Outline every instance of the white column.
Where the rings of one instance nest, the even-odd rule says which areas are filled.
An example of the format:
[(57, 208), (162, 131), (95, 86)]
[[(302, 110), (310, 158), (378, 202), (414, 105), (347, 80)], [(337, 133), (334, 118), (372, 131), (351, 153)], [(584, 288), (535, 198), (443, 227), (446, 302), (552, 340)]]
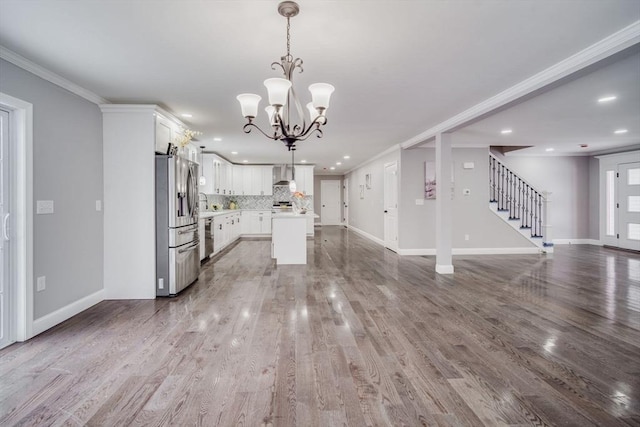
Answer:
[(436, 258), (436, 272), (440, 274), (454, 274), (454, 268), (452, 262), (452, 189), (453, 184), (452, 179), (452, 171), (451, 160), (452, 156), (451, 143), (451, 134), (445, 133), (440, 133), (436, 135), (436, 147), (435, 151), (436, 161)]
[(543, 245), (552, 251), (553, 244), (552, 231), (552, 227), (550, 219), (550, 201), (551, 203), (550, 197), (552, 193), (547, 191), (542, 192), (544, 198), (542, 207), (543, 211), (542, 213), (543, 217), (542, 216), (543, 223), (542, 227)]

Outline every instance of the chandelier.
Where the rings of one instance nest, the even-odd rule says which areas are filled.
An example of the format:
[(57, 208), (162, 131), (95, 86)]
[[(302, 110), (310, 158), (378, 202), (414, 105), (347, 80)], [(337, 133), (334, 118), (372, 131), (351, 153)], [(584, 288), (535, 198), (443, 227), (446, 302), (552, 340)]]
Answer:
[[(271, 67), (274, 71), (278, 65), (282, 70), (285, 78), (269, 78), (263, 82), (268, 91), (269, 105), (265, 108), (271, 127), (271, 133), (265, 132), (253, 122), (257, 115), (258, 107), (261, 97), (255, 94), (241, 94), (236, 97), (241, 104), (242, 115), (248, 120), (242, 130), (249, 134), (254, 127), (269, 139), (282, 141), (290, 151), (294, 151), (297, 142), (306, 140), (311, 134), (316, 133), (319, 139), (323, 134), (320, 127), (327, 123), (325, 114), (329, 104), (330, 97), (335, 88), (331, 85), (326, 83), (315, 83), (309, 86), (313, 101), (306, 105), (309, 113), (309, 121), (308, 126), (303, 110), (292, 85), (292, 77), (295, 69), (299, 67), (299, 72), (303, 71), (302, 65), (303, 61), (299, 58), (294, 59), (290, 52), (290, 18), (295, 17), (299, 12), (299, 5), (293, 1), (283, 1), (278, 6), (278, 13), (287, 19), (287, 51), (286, 56), (282, 56), (280, 62), (272, 62)], [(292, 120), (292, 113), (296, 114)]]

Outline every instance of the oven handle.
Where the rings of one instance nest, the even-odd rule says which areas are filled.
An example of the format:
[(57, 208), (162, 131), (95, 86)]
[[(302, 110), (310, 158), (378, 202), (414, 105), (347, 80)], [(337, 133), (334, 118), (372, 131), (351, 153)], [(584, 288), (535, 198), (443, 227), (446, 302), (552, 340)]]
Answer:
[(197, 225), (192, 228), (187, 230), (182, 230), (177, 233), (180, 235), (187, 234), (192, 232), (198, 229)]
[(188, 247), (183, 249), (178, 250), (178, 253), (182, 253), (190, 251), (196, 248), (199, 244), (199, 243), (197, 240), (195, 243)]

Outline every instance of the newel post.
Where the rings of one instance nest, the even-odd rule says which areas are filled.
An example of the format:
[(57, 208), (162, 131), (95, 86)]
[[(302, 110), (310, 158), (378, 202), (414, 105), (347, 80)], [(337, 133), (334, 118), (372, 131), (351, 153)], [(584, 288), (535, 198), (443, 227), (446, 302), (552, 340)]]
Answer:
[(543, 191), (543, 207), (542, 205), (543, 213), (543, 223), (542, 227), (543, 247), (553, 247), (552, 231), (552, 227), (550, 219), (550, 201), (551, 203), (550, 197), (552, 193), (547, 191)]

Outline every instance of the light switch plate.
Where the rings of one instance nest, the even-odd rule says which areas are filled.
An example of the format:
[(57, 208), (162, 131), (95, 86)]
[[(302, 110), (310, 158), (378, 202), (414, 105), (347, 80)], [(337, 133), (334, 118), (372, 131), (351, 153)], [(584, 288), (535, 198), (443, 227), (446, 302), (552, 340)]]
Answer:
[(102, 204), (101, 200), (96, 200), (95, 205), (96, 212), (97, 211), (101, 211), (102, 209)]
[(46, 288), (46, 278), (45, 276), (41, 276), (37, 278), (37, 292), (40, 292), (45, 290)]
[(463, 165), (463, 169), (474, 169), (474, 162), (464, 162)]
[(416, 205), (424, 205), (424, 199), (416, 199), (415, 202)]
[(54, 212), (54, 201), (52, 200), (38, 200), (37, 203), (37, 214), (53, 214)]

